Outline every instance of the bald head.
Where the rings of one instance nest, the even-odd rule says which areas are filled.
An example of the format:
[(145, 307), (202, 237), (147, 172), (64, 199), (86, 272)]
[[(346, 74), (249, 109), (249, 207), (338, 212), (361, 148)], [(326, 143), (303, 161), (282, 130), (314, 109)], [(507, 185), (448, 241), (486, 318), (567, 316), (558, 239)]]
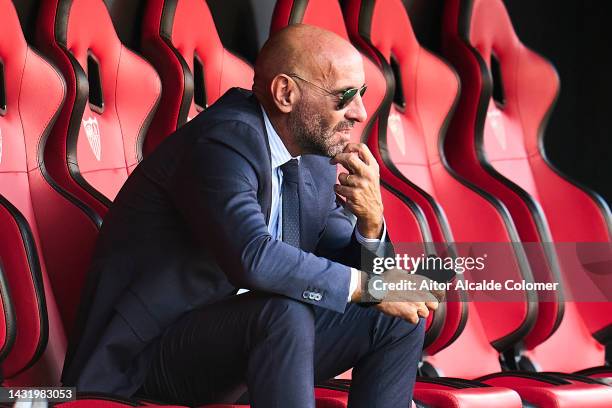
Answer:
[(270, 84), (275, 77), (280, 74), (296, 74), (307, 78), (329, 89), (338, 78), (338, 73), (343, 71), (345, 67), (362, 69), (362, 60), (358, 51), (347, 41), (334, 33), (315, 26), (300, 24), (293, 24), (272, 35), (264, 45), (259, 54), (255, 66), (254, 91), (261, 102), (267, 102), (270, 97)]

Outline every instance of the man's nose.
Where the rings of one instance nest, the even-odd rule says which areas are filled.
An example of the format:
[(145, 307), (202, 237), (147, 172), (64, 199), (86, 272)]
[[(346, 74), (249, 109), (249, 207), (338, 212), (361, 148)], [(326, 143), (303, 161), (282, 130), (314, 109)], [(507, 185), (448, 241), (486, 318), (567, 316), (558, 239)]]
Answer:
[(352, 120), (359, 122), (364, 122), (367, 118), (367, 113), (364, 105), (363, 100), (360, 94), (357, 94), (350, 102), (347, 110), (345, 115), (347, 119)]

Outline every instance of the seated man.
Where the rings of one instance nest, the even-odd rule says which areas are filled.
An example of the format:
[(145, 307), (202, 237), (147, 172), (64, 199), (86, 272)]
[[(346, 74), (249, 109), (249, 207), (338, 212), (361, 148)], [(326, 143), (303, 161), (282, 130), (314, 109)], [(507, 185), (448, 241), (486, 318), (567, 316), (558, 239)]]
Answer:
[[(361, 96), (365, 90), (362, 57), (352, 45), (334, 34), (315, 27), (300, 25), (288, 27), (267, 40), (256, 62), (253, 92), (232, 88), (218, 102), (177, 131), (137, 167), (122, 188), (104, 222), (94, 256), (72, 346), (66, 360), (62, 381), (83, 391), (97, 391), (129, 396), (136, 394), (185, 405), (235, 401), (248, 389), (252, 407), (314, 407), (314, 384), (354, 367), (350, 401), (351, 407), (409, 407), (424, 335), (423, 319), (438, 302), (383, 301), (370, 308), (357, 306), (369, 275), (359, 270), (363, 245), (376, 252), (386, 239), (377, 164), (366, 146), (348, 143), (352, 126), (367, 119)], [(347, 170), (336, 185), (336, 165), (340, 162)], [(345, 208), (337, 203), (336, 193), (345, 199)], [(238, 295), (239, 288), (250, 291)]]

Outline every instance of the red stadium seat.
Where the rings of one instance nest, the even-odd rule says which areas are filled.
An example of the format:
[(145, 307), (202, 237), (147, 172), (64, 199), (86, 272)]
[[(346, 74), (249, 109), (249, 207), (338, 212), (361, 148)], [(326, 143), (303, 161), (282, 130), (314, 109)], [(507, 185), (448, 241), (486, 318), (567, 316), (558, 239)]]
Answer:
[[(606, 203), (595, 194), (570, 181), (549, 163), (543, 150), (544, 128), (558, 94), (559, 82), (553, 66), (543, 58), (523, 45), (515, 33), (502, 1), (474, 1), (452, 0), (446, 3), (443, 26), (443, 46), (445, 54), (457, 68), (462, 81), (462, 94), (449, 129), (445, 150), (450, 166), (465, 178), (499, 198), (508, 207), (523, 242), (547, 245), (547, 267), (561, 276), (568, 298), (581, 300), (558, 303), (558, 310), (548, 309), (546, 314), (540, 313), (535, 328), (525, 342), (524, 365), (550, 371), (572, 371), (604, 364), (604, 343), (610, 342), (612, 302), (601, 302), (606, 295), (598, 297), (599, 303), (588, 303), (585, 295), (575, 290), (590, 291), (595, 299), (600, 289), (610, 291), (610, 274), (589, 274), (576, 257), (577, 251), (570, 252), (565, 243), (603, 243), (604, 259), (610, 260), (610, 210)], [(549, 242), (557, 243), (556, 248), (552, 247)]]
[(96, 211), (99, 215), (103, 215), (130, 173), (142, 158), (142, 148), (147, 130), (159, 100), (161, 89), (159, 78), (154, 70), (147, 62), (123, 46), (116, 34), (108, 10), (102, 0), (52, 0), (41, 2), (36, 29), (36, 44), (56, 65), (66, 79), (67, 89), (66, 102), (51, 133), (45, 153), (45, 162), (51, 175), (62, 188), (70, 192)]
[[(98, 230), (109, 205), (126, 178), (142, 157), (142, 147), (147, 129), (159, 99), (161, 88), (158, 76), (150, 65), (123, 46), (116, 35), (107, 9), (103, 2), (94, 0), (59, 0), (40, 2), (36, 30), (37, 47), (51, 59), (65, 79), (66, 98), (39, 158), (55, 188), (79, 203), (80, 211), (64, 209), (61, 205), (48, 207), (55, 212), (46, 218), (44, 249), (50, 277), (67, 334), (71, 333), (84, 280)], [(66, 237), (61, 231), (72, 231)]]
[(251, 90), (253, 79), (253, 71), (250, 65), (224, 48), (219, 37), (212, 17), (205, 0), (183, 0), (179, 2), (166, 0), (152, 0), (147, 3), (142, 28), (142, 50), (147, 59), (153, 64), (162, 79), (162, 93), (160, 105), (147, 135), (145, 146), (145, 154), (154, 149), (164, 138), (215, 101), (230, 88), (236, 86)]
[[(52, 217), (65, 215), (69, 211), (78, 210), (66, 195), (62, 195), (49, 183), (40, 150), (62, 105), (65, 93), (65, 86), (60, 74), (26, 44), (15, 9), (9, 0), (1, 0), (0, 5), (0, 74), (1, 100), (0, 113), (0, 256), (3, 264), (5, 281), (11, 294), (17, 327), (12, 327), (13, 346), (2, 363), (2, 374), (6, 385), (30, 385), (57, 384), (65, 347), (65, 339), (55, 300), (49, 285), (46, 267), (42, 253), (42, 239), (49, 231), (48, 227)], [(71, 222), (67, 220), (65, 233), (71, 233)], [(57, 244), (57, 237), (53, 236), (56, 242), (49, 242), (49, 248)]]

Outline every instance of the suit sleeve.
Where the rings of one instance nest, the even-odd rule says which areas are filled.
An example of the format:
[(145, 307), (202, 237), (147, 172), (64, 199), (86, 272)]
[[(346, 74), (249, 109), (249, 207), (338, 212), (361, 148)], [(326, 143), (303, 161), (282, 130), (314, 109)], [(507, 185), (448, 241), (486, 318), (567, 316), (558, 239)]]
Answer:
[[(274, 293), (343, 313), (346, 306), (350, 279), (350, 267), (299, 249), (272, 238), (268, 231), (265, 218), (257, 198), (258, 185), (262, 164), (252, 163), (256, 160), (269, 160), (267, 156), (255, 157), (251, 151), (261, 147), (244, 150), (242, 141), (230, 144), (224, 141), (242, 137), (255, 129), (241, 122), (226, 122), (207, 130), (207, 137), (198, 139), (180, 164), (168, 188), (178, 210), (203, 247), (211, 252), (216, 261), (234, 286)], [(247, 140), (259, 140), (258, 136), (249, 136)]]
[(356, 217), (343, 207), (339, 199), (333, 200), (329, 216), (324, 231), (315, 251), (316, 254), (344, 264), (357, 269), (364, 270), (371, 269), (372, 261), (374, 257), (394, 257), (394, 252), (386, 226), (381, 242), (375, 252), (366, 248), (360, 244), (357, 238), (356, 221)]

